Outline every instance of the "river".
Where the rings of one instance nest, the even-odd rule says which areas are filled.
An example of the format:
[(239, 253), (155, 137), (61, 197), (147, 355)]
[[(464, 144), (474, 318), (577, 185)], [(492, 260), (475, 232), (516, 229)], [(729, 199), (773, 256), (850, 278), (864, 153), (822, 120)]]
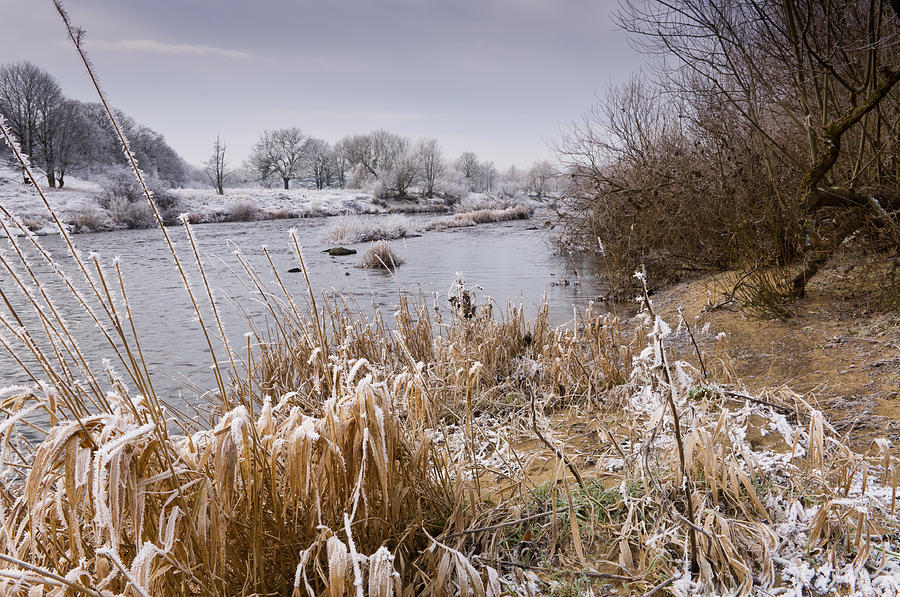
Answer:
[[(233, 306), (236, 301), (257, 321), (265, 311), (242, 282), (247, 277), (233, 273), (239, 268), (234, 252), (238, 247), (265, 279), (275, 282), (262, 250), (267, 247), (281, 276), (301, 297), (307, 296), (302, 274), (287, 272), (297, 265), (288, 230), (296, 228), (312, 284), (318, 294), (335, 290), (356, 303), (365, 314), (377, 307), (389, 314), (402, 292), (415, 292), (420, 288), (429, 298), (436, 293), (439, 304), (446, 305), (448, 292), (459, 272), (483, 303), (489, 296), (501, 310), (510, 301), (524, 304), (531, 315), (546, 296), (554, 323), (563, 323), (573, 318), (573, 306), (583, 306), (603, 293), (597, 280), (574, 271), (571, 263), (551, 250), (545, 230), (536, 228), (539, 219), (427, 232), (421, 236), (393, 241), (394, 249), (406, 262), (393, 273), (355, 267), (369, 243), (346, 245), (359, 251), (357, 255), (333, 257), (323, 252), (322, 234), (333, 220), (326, 218), (198, 225), (193, 228), (229, 337), (239, 340), (248, 329), (246, 321)], [(158, 392), (172, 404), (197, 402), (197, 390), (213, 385), (206, 343), (180, 278), (159, 229), (99, 233), (73, 236), (79, 251), (99, 253), (109, 268), (118, 256), (144, 355)], [(103, 336), (49, 268), (33, 257), (31, 262), (79, 341), (80, 348), (98, 369), (102, 358), (112, 356)], [(208, 304), (184, 229), (169, 228), (201, 302)], [(1, 286), (33, 334), (40, 334), (39, 320), (6, 274)], [(0, 356), (0, 386), (29, 381), (21, 368), (5, 350)], [(73, 268), (61, 237), (41, 237), (41, 242), (71, 275)]]

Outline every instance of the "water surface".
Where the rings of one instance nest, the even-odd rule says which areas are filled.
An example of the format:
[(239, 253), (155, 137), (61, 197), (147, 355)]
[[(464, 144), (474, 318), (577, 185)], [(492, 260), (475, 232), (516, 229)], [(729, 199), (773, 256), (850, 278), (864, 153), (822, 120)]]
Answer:
[[(328, 218), (200, 225), (194, 227), (207, 273), (230, 339), (240, 345), (249, 327), (231, 303), (237, 302), (258, 322), (265, 311), (244, 283), (247, 277), (234, 275), (239, 265), (233, 253), (238, 248), (270, 284), (276, 283), (262, 249), (266, 246), (281, 277), (300, 296), (307, 296), (303, 275), (287, 271), (298, 265), (288, 231), (296, 227), (313, 288), (319, 293), (337, 291), (356, 303), (366, 314), (380, 307), (390, 314), (402, 291), (421, 291), (446, 306), (447, 293), (460, 273), (474, 287), (480, 303), (490, 298), (502, 309), (508, 301), (524, 304), (530, 316), (546, 296), (554, 323), (562, 323), (573, 318), (573, 305), (582, 306), (602, 293), (596, 279), (573, 270), (572, 265), (551, 250), (544, 230), (534, 228), (536, 220), (498, 223), (426, 233), (422, 236), (393, 241), (393, 247), (406, 262), (393, 273), (355, 268), (368, 243), (346, 245), (359, 251), (357, 255), (336, 258), (321, 252), (328, 247), (320, 241), (324, 230), (334, 222)], [(211, 364), (205, 340), (171, 256), (158, 229), (134, 231), (120, 231), (74, 236), (74, 240), (80, 251), (98, 253), (111, 266), (112, 258), (119, 257), (144, 357), (149, 366), (157, 391), (173, 403), (197, 401), (193, 387), (208, 388), (212, 385)], [(109, 347), (89, 317), (71, 299), (60, 280), (39, 260), (32, 260), (48, 292), (57, 300), (84, 353), (99, 367), (101, 358), (110, 356)], [(201, 303), (209, 304), (183, 229), (169, 228)], [(3, 279), (0, 283), (32, 333), (40, 331), (38, 318), (16, 292), (11, 280)], [(0, 386), (28, 381), (26, 376), (9, 354), (0, 354)], [(73, 273), (61, 237), (44, 237), (40, 242)], [(207, 326), (214, 321), (205, 315)]]

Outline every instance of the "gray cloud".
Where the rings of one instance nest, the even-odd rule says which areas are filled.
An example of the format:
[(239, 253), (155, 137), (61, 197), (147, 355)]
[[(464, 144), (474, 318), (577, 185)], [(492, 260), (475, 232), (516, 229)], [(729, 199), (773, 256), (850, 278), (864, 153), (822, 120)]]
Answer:
[(86, 45), (89, 49), (114, 52), (136, 52), (166, 54), (184, 54), (217, 56), (231, 58), (249, 58), (248, 53), (211, 46), (180, 43), (167, 43), (158, 41), (141, 39), (112, 41), (104, 40), (89, 40)]

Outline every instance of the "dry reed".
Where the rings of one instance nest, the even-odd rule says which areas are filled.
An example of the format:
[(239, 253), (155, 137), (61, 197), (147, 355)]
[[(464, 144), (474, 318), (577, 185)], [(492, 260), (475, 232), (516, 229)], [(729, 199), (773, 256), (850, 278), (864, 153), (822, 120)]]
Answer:
[[(189, 425), (154, 390), (119, 265), (79, 254), (58, 219), (77, 284), (20, 221), (0, 206), (0, 227), (9, 240), (0, 262), (8, 283), (1, 288), (0, 343), (20, 364), (33, 383), (0, 389), (2, 468), (0, 503), (0, 593), (12, 595), (415, 595), (507, 595), (552, 581), (579, 591), (599, 583), (615, 583), (631, 593), (664, 589), (676, 595), (762, 592), (777, 586), (820, 592), (844, 590), (849, 583), (885, 588), (899, 575), (896, 506), (897, 466), (885, 439), (863, 454), (853, 452), (819, 412), (787, 389), (754, 396), (731, 383), (724, 338), (705, 360), (706, 375), (665, 355), (669, 327), (647, 307), (630, 327), (589, 307), (561, 328), (551, 326), (546, 304), (528, 321), (521, 306), (461, 305), (465, 284), (458, 284), (456, 307), (448, 312), (422, 297), (401, 297), (391, 322), (380, 312), (367, 319), (338, 297), (319, 296), (306, 274), (306, 296), (289, 292), (267, 252), (271, 271), (259, 272), (238, 252), (238, 268), (267, 311), (265, 328), (254, 325), (246, 348), (213, 339), (226, 337), (191, 228), (185, 220), (184, 232), (201, 275), (193, 284), (172, 249), (216, 367), (215, 416), (209, 427), (175, 434), (174, 427)], [(36, 256), (61, 280), (114, 357), (98, 367), (31, 264)], [(27, 172), (29, 167), (0, 116), (0, 130)], [(574, 417), (588, 432), (567, 432), (558, 417)], [(542, 460), (553, 470), (549, 486), (536, 478)], [(208, 298), (213, 318), (201, 318), (200, 297)], [(81, 39), (57, 4), (79, 53)], [(21, 310), (27, 308), (40, 324), (26, 328)], [(293, 235), (295, 254), (305, 274), (302, 250)], [(567, 463), (583, 481), (572, 484)]]

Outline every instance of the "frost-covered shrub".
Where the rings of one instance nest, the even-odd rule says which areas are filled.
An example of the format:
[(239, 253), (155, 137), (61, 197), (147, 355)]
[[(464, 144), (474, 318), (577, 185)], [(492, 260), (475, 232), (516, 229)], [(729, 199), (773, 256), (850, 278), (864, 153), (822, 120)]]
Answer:
[(112, 220), (116, 225), (131, 229), (139, 229), (152, 227), (157, 223), (150, 207), (145, 201), (141, 202), (131, 202), (127, 199), (123, 197), (112, 197), (107, 201), (105, 206)]
[(368, 269), (380, 269), (393, 270), (405, 261), (394, 252), (389, 241), (381, 240), (374, 243), (364, 255), (357, 267)]
[(345, 216), (338, 218), (326, 231), (323, 236), (323, 241), (327, 243), (342, 244), (402, 238), (416, 235), (417, 233), (412, 221), (408, 217), (400, 215), (392, 215), (384, 217), (373, 217)]
[(240, 222), (250, 222), (258, 220), (260, 216), (260, 210), (256, 203), (246, 200), (242, 200), (234, 203), (230, 206), (229, 212), (227, 218), (229, 221)]
[(498, 197), (486, 194), (474, 193), (469, 194), (454, 206), (454, 211), (458, 213), (479, 211), (486, 210), (501, 210), (516, 206), (516, 201), (508, 197)]
[(86, 206), (75, 213), (70, 217), (67, 223), (72, 227), (73, 232), (78, 233), (94, 232), (108, 230), (113, 227), (110, 217), (101, 210), (92, 206)]
[(525, 206), (520, 205), (502, 209), (486, 209), (457, 213), (451, 216), (436, 218), (428, 222), (426, 226), (426, 230), (440, 230), (454, 228), (474, 226), (480, 224), (527, 219), (532, 216), (533, 210)]
[[(100, 190), (95, 196), (100, 206), (109, 211), (114, 223), (130, 228), (145, 228), (154, 226), (156, 222), (143, 190), (131, 171), (124, 168), (109, 168), (99, 180)], [(147, 184), (165, 224), (174, 223), (180, 209), (180, 201), (178, 197), (168, 192), (160, 182), (152, 180)]]
[(269, 211), (268, 216), (269, 219), (289, 219), (298, 217), (297, 213), (286, 208), (280, 208), (275, 210)]
[(446, 200), (449, 205), (452, 205), (464, 198), (470, 193), (464, 185), (455, 181), (447, 180), (441, 182), (437, 194)]

